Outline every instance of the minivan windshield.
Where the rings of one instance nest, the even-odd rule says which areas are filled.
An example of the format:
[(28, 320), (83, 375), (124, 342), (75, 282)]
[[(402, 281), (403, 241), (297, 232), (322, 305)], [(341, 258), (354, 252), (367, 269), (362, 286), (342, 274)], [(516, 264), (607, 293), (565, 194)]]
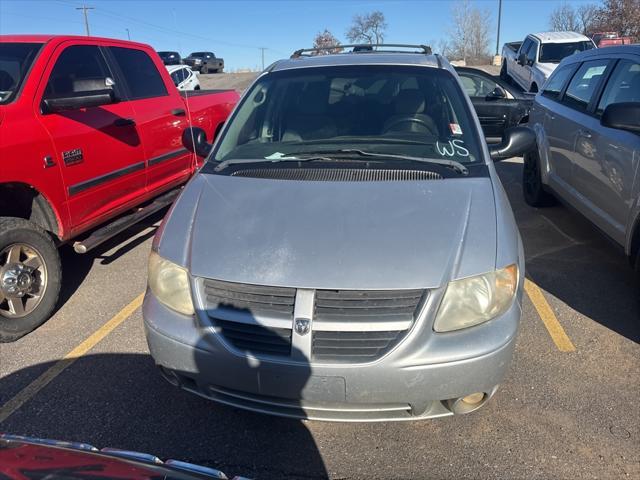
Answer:
[[(453, 74), (446, 70), (420, 66), (374, 65), (360, 65), (289, 69), (266, 74), (259, 78), (244, 98), (212, 156), (214, 161), (227, 162), (242, 159), (278, 159), (327, 153), (360, 151), (369, 154), (400, 155), (458, 162), (467, 164), (481, 161), (478, 134), (463, 93)], [(399, 157), (380, 157), (378, 161), (397, 162)]]
[(562, 43), (543, 43), (540, 50), (539, 63), (559, 63), (567, 56), (594, 48), (592, 41), (578, 41), (580, 42)]
[(0, 104), (9, 103), (15, 98), (36, 56), (42, 45), (41, 43), (17, 43), (0, 43)]

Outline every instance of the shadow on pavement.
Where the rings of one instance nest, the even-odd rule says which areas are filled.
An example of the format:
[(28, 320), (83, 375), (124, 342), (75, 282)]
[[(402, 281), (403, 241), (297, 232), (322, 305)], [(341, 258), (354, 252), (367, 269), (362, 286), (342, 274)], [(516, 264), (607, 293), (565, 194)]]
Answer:
[(525, 204), (521, 190), (522, 163), (502, 162), (495, 165), (509, 197), (522, 236), (525, 249), (527, 277), (574, 310), (633, 341), (640, 342), (640, 289), (632, 269), (624, 254), (580, 214), (564, 206), (536, 209)]
[[(99, 448), (106, 446), (151, 453), (163, 459), (173, 458), (216, 468), (230, 476), (240, 475), (255, 479), (266, 478), (325, 479), (327, 475), (323, 461), (311, 433), (301, 421), (256, 414), (222, 406), (179, 389), (162, 379), (150, 355), (135, 354), (92, 354), (80, 358), (27, 404), (0, 424), (0, 431), (7, 433), (89, 443)], [(38, 373), (51, 366), (52, 362), (26, 368), (0, 379), (0, 392), (9, 391), (14, 378), (25, 374), (33, 378), (28, 371), (34, 369)], [(0, 393), (0, 406), (9, 400)]]
[[(54, 313), (64, 306), (81, 285), (93, 266), (97, 258), (102, 265), (108, 265), (132, 250), (154, 235), (156, 230), (155, 224), (160, 222), (168, 209), (164, 209), (150, 216), (143, 221), (134, 225), (85, 254), (76, 254), (71, 245), (65, 245), (60, 248), (63, 278), (59, 299)], [(152, 227), (152, 230), (129, 241), (133, 237)], [(116, 248), (115, 252), (106, 253)]]

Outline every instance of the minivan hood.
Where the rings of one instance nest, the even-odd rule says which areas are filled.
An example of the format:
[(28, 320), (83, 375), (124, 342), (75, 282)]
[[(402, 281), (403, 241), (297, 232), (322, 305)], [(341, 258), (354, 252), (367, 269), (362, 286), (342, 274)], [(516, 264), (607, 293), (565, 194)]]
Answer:
[[(162, 229), (158, 246), (160, 254), (187, 267), (193, 276), (243, 283), (322, 289), (391, 289), (432, 288), (446, 284), (449, 280), (486, 272), (495, 269), (496, 253), (496, 213), (491, 179), (487, 177), (420, 181), (344, 182), (275, 180), (201, 174), (189, 184)], [(191, 232), (185, 243), (185, 229)]]

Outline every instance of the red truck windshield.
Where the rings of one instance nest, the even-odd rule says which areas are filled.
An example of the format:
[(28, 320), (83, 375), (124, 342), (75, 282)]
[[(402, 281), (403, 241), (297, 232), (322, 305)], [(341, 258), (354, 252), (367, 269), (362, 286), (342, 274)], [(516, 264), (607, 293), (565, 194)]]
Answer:
[(38, 43), (0, 43), (0, 104), (5, 104), (11, 102), (16, 96), (42, 44)]

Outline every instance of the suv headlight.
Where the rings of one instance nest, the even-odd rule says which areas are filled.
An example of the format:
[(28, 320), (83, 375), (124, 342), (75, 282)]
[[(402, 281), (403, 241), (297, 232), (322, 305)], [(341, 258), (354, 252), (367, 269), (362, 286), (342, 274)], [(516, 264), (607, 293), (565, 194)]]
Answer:
[(189, 276), (187, 270), (163, 258), (157, 253), (152, 251), (149, 259), (148, 272), (148, 283), (151, 291), (161, 303), (178, 312), (185, 315), (194, 315), (194, 309), (190, 291)]
[(437, 314), (434, 326), (435, 332), (445, 332), (465, 328), (485, 322), (502, 314), (508, 310), (512, 304), (516, 294), (518, 279), (518, 266), (514, 264), (503, 269), (476, 276), (450, 282), (448, 285)]

